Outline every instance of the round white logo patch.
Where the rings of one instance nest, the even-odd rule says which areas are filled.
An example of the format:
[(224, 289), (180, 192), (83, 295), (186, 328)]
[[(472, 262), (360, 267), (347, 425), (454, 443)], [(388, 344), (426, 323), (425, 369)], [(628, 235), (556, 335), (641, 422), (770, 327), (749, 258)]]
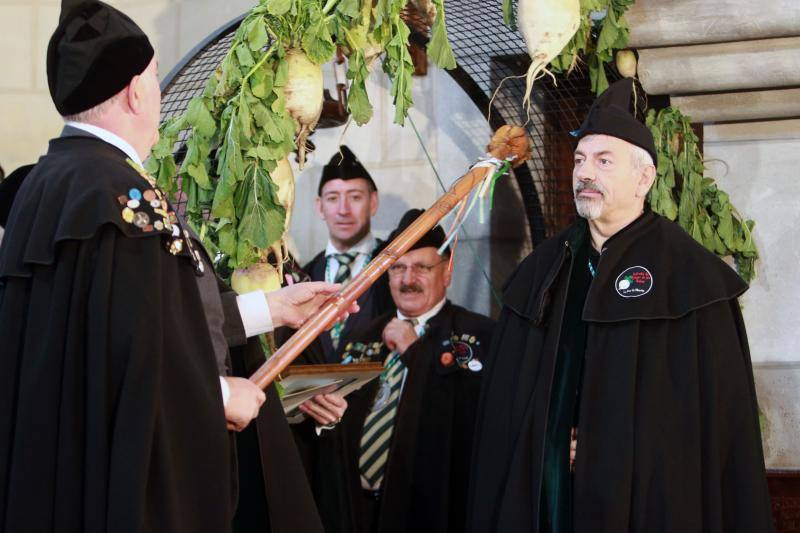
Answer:
[(615, 285), (615, 289), (620, 296), (626, 298), (639, 297), (645, 295), (652, 289), (653, 283), (653, 278), (649, 270), (641, 266), (634, 266), (625, 270), (616, 278)]

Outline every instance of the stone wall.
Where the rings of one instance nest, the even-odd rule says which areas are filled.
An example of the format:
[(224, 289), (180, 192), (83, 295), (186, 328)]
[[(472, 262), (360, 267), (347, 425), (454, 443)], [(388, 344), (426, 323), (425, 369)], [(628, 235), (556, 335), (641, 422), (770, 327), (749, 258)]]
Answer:
[(800, 119), (767, 122), (718, 125), (709, 125), (704, 128), (704, 149), (710, 175), (716, 177), (722, 189), (730, 194), (732, 202), (743, 215), (756, 221), (755, 238), (762, 258), (757, 265), (758, 276), (741, 300), (749, 338), (759, 403), (764, 416), (763, 433), (767, 466), (771, 468), (800, 468), (800, 350), (795, 334), (800, 328), (800, 312), (796, 309), (800, 292), (800, 250), (797, 233), (800, 223), (800, 174), (797, 155), (800, 151)]
[[(20, 165), (33, 162), (46, 150), (47, 140), (58, 134), (62, 123), (50, 99), (46, 76), (46, 50), (49, 39), (57, 24), (60, 11), (60, 0), (0, 0), (0, 52), (3, 56), (0, 77), (0, 162), (7, 174)], [(142, 27), (153, 43), (158, 55), (161, 75), (168, 73), (181, 57), (214, 29), (237, 16), (254, 4), (253, 0), (105, 0), (110, 4), (121, 9)]]

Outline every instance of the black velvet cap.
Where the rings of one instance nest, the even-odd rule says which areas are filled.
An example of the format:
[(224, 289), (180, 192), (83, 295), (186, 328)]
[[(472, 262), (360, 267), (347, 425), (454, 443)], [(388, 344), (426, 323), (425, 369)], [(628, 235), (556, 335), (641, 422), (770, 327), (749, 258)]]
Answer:
[(657, 164), (657, 156), (655, 144), (652, 134), (645, 124), (637, 120), (630, 110), (633, 87), (633, 78), (625, 78), (609, 86), (593, 103), (587, 116), (579, 129), (571, 133), (579, 139), (590, 134), (603, 134), (619, 138), (644, 149), (651, 155), (655, 164)]
[(127, 16), (115, 8), (96, 0), (87, 0), (80, 3), (62, 15), (58, 25), (49, 42), (47, 53), (47, 71), (49, 90), (58, 112), (62, 115), (72, 115), (89, 109), (115, 95), (129, 84), (132, 78), (145, 70), (154, 56), (154, 50), (144, 32)]
[(350, 149), (346, 146), (342, 145), (339, 152), (335, 153), (327, 164), (323, 168), (318, 189), (318, 196), (321, 196), (323, 185), (327, 182), (336, 179), (348, 180), (357, 178), (366, 179), (376, 191), (378, 189), (370, 175)]
[[(436, 225), (409, 249), (409, 251), (422, 248), (429, 247), (440, 248), (445, 241), (446, 236), (444, 231), (440, 225)], [(400, 221), (398, 226), (392, 232), (385, 242), (389, 243), (412, 224), (424, 211), (420, 209), (409, 209), (403, 216)]]

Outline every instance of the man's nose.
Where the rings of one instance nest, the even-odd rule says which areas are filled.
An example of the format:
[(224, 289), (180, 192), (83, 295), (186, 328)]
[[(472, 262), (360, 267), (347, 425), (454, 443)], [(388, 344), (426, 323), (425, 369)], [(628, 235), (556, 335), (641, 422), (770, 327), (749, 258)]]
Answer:
[(342, 198), (339, 200), (338, 207), (338, 213), (341, 214), (347, 214), (351, 211), (350, 210), (349, 202), (347, 198)]
[(402, 280), (403, 284), (408, 285), (414, 278), (414, 271), (412, 267), (410, 266), (406, 266), (405, 270), (403, 272), (402, 276)]
[(580, 181), (592, 181), (595, 179), (595, 175), (593, 171), (592, 166), (589, 162), (583, 162), (583, 163), (575, 165), (574, 172), (575, 177)]

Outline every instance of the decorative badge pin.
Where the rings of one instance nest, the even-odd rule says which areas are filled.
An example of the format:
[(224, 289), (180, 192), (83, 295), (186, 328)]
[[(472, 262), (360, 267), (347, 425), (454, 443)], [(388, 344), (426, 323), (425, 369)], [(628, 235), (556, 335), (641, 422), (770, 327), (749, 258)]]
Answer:
[(615, 279), (615, 288), (618, 294), (624, 298), (640, 297), (650, 292), (653, 286), (653, 276), (647, 268), (640, 266), (635, 266), (626, 269)]
[(468, 334), (455, 334), (441, 344), (449, 349), (442, 354), (440, 360), (443, 366), (449, 366), (456, 362), (462, 368), (476, 372), (482, 370), (482, 364), (475, 357), (475, 350), (481, 344), (474, 335)]

